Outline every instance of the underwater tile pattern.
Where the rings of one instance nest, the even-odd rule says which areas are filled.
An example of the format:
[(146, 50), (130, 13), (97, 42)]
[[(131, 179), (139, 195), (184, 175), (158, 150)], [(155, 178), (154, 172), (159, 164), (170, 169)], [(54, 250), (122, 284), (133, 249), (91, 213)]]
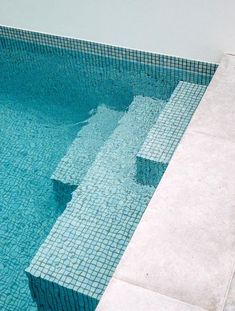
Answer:
[(155, 124), (151, 129), (146, 139), (137, 156), (137, 180), (143, 184), (146, 184), (156, 186), (159, 182), (176, 148), (186, 128), (206, 89), (205, 86), (180, 81), (163, 111)]
[(106, 57), (106, 61), (119, 60), (135, 62), (141, 64), (150, 65), (152, 70), (156, 71), (156, 74), (164, 74), (166, 73), (173, 78), (175, 76), (181, 80), (184, 80), (190, 82), (204, 84), (208, 84), (218, 66), (215, 64), (186, 59), (165, 55), (158, 54), (136, 50), (124, 48), (87, 41), (57, 36), (48, 34), (40, 33), (2, 26), (0, 26), (0, 37), (13, 39), (36, 44), (38, 46), (56, 47), (62, 49), (67, 49), (73, 51), (91, 54), (98, 56), (102, 56)]
[(102, 147), (90, 169), (79, 186), (73, 193), (72, 200), (57, 221), (46, 240), (40, 248), (27, 270), (32, 294), (41, 310), (65, 311), (82, 310), (94, 310), (118, 263), (155, 189), (154, 187), (144, 186), (136, 183), (135, 178), (136, 169), (135, 164), (135, 156), (144, 141), (149, 130), (156, 120), (165, 105), (164, 101), (156, 100), (146, 97), (136, 96), (115, 130)]
[(106, 140), (111, 134), (117, 125), (119, 120), (123, 116), (124, 112), (115, 110), (109, 108), (104, 105), (100, 105), (84, 126), (78, 133), (77, 137), (75, 139), (68, 149), (65, 155), (61, 160), (58, 165), (56, 169), (53, 173), (51, 179), (55, 182), (64, 183), (66, 188), (66, 184), (71, 185), (78, 186), (84, 177), (88, 169), (91, 165), (95, 158), (97, 153)]

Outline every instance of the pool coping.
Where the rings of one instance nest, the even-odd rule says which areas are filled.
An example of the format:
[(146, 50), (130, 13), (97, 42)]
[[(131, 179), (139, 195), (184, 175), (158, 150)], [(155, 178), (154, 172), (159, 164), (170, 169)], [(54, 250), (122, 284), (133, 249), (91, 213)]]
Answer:
[[(228, 298), (228, 307), (235, 306), (234, 289), (229, 291), (233, 277), (235, 260), (234, 208), (235, 194), (235, 167), (234, 163), (235, 155), (235, 55), (229, 54), (224, 54), (219, 66), (188, 127), (172, 158), (168, 167), (141, 220), (98, 306), (97, 311), (116, 311), (120, 310), (137, 311), (144, 311), (147, 305), (149, 311), (160, 310), (186, 310), (223, 311)], [(176, 216), (170, 224), (171, 216)]]

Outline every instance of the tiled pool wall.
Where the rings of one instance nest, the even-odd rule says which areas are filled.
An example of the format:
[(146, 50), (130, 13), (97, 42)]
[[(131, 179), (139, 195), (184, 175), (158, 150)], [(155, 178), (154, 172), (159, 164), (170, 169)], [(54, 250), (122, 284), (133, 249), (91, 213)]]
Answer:
[[(205, 89), (217, 68), (216, 64), (207, 63), (184, 59), (175, 57), (128, 49), (80, 40), (55, 36), (51, 35), (16, 29), (0, 26), (0, 45), (22, 49), (26, 48), (35, 51), (41, 50), (42, 53), (48, 53), (69, 54), (75, 57), (82, 54), (83, 59), (92, 65), (107, 66), (114, 64), (118, 67), (123, 68), (128, 68), (132, 67), (148, 74), (155, 78), (164, 77), (164, 80), (175, 81), (174, 88), (170, 87), (162, 96), (164, 100), (168, 100), (180, 80), (194, 84), (186, 87), (189, 91), (188, 98), (193, 98), (198, 89), (200, 99)], [(76, 283), (72, 289), (69, 283), (70, 276), (64, 275), (66, 281), (56, 282), (56, 275), (51, 274), (49, 279), (45, 269), (44, 268), (48, 262), (40, 266), (40, 262), (36, 259), (41, 257), (39, 252), (28, 272), (32, 294), (32, 296), (42, 304), (40, 311), (50, 309), (44, 309), (45, 305), (56, 304), (53, 311), (60, 310), (60, 303), (65, 310), (78, 310), (77, 300), (79, 300), (80, 310), (93, 310), (107, 282), (111, 275), (108, 275), (105, 284), (101, 284), (100, 292), (93, 299), (89, 292), (96, 292), (96, 288), (89, 287), (88, 295), (84, 294), (80, 295), (76, 287), (82, 285)], [(113, 271), (124, 249), (120, 249), (115, 265), (112, 265), (111, 270)], [(138, 211), (138, 207), (135, 209), (139, 212), (137, 224), (144, 210), (145, 206), (141, 206), (142, 210)], [(37, 277), (42, 268), (45, 279)], [(60, 229), (55, 228), (56, 234), (60, 235)], [(57, 293), (64, 301), (58, 301)], [(134, 230), (133, 227), (128, 229), (128, 234)], [(190, 109), (191, 116), (196, 106)], [(86, 288), (86, 280), (81, 284)], [(44, 292), (48, 292), (48, 297), (44, 297)], [(106, 222), (101, 216), (102, 225)], [(125, 245), (128, 243), (130, 236), (125, 241)], [(188, 120), (184, 123), (184, 129), (187, 124)], [(147, 168), (153, 165), (147, 163)], [(202, 87), (196, 88), (199, 83)], [(61, 220), (66, 220), (62, 215)], [(154, 181), (154, 187), (158, 182)], [(173, 152), (172, 148), (167, 151)], [(49, 242), (49, 249), (52, 245)], [(143, 107), (144, 111), (148, 107)], [(145, 176), (145, 180), (150, 178)], [(146, 196), (149, 195), (146, 190)], [(55, 252), (51, 258), (54, 258)], [(163, 171), (166, 169), (164, 165)], [(74, 236), (72, 232), (70, 236)], [(63, 273), (63, 266), (61, 270)], [(93, 219), (94, 215), (90, 218)], [(143, 173), (141, 168), (141, 174)]]
[[(52, 49), (52, 53), (55, 52), (55, 48), (60, 49), (57, 51), (63, 53), (64, 48), (72, 53), (84, 53), (85, 58), (87, 53), (96, 56), (91, 60), (102, 65), (102, 62), (109, 63), (116, 63), (121, 60), (122, 64), (126, 61), (128, 62), (127, 66), (130, 66), (131, 61), (136, 69), (139, 65), (140, 70), (144, 69), (147, 72), (155, 76), (159, 76), (163, 75), (167, 78), (208, 85), (218, 66), (217, 64), (210, 63), (176, 57), (148, 52), (130, 49), (108, 45), (82, 40), (29, 31), (2, 26), (0, 26), (0, 39), (2, 39), (1, 43), (4, 44), (4, 38), (16, 40), (13, 45), (22, 48), (26, 44), (32, 44), (32, 50), (35, 45), (37, 50), (41, 49), (43, 51)], [(89, 56), (86, 61), (91, 61)]]

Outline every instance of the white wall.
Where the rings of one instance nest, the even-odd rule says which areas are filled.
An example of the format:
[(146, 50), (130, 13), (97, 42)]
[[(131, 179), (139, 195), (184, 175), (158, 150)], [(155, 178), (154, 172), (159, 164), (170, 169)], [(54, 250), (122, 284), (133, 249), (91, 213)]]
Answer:
[(115, 0), (0, 0), (0, 24), (14, 27), (84, 39), (154, 52), (207, 61), (218, 62), (223, 52), (235, 52), (235, 0)]

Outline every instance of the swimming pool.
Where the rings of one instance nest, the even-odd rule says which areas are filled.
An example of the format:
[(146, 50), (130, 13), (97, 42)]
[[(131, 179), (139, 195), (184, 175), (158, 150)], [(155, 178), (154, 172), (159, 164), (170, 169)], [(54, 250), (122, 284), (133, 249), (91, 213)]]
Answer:
[[(0, 193), (0, 310), (8, 311), (37, 310), (36, 305), (30, 295), (30, 291), (40, 310), (94, 310), (140, 219), (159, 181), (152, 184), (136, 178), (136, 156), (141, 149), (149, 133), (167, 106), (173, 93), (181, 80), (202, 86), (196, 97), (200, 99), (216, 68), (213, 64), (192, 63), (186, 62), (185, 68), (172, 67), (156, 64), (152, 61), (141, 60), (142, 53), (138, 52), (139, 62), (118, 49), (102, 46), (102, 53), (96, 51), (97, 45), (88, 44), (89, 50), (74, 49), (74, 40), (72, 46), (65, 46), (66, 39), (61, 38), (62, 47), (54, 46), (47, 36), (1, 27), (0, 38), (0, 109), (1, 113), (0, 130), (0, 178), (1, 182)], [(47, 38), (46, 43), (41, 42), (38, 38)], [(175, 64), (179, 64), (182, 60), (174, 59)], [(27, 267), (30, 288), (25, 271)]]

